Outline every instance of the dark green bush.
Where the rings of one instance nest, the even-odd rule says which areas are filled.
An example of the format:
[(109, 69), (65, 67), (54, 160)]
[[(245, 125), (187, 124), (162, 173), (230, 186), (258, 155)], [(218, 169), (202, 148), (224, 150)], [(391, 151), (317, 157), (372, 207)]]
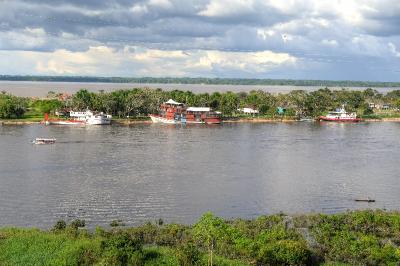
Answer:
[(77, 219), (76, 219), (72, 221), (70, 225), (70, 227), (74, 228), (75, 229), (81, 228), (85, 227), (86, 223), (85, 220)]
[(65, 229), (67, 225), (65, 221), (63, 220), (58, 220), (54, 226), (53, 229), (55, 231), (61, 231)]
[(265, 265), (306, 265), (310, 258), (310, 252), (304, 242), (297, 241), (291, 240), (279, 240), (267, 244), (261, 247), (257, 257), (257, 263)]
[(193, 242), (188, 242), (177, 247), (177, 255), (179, 262), (181, 266), (189, 266), (198, 265), (199, 262), (201, 258), (201, 253), (197, 247)]
[(123, 221), (119, 219), (118, 220), (114, 220), (110, 222), (110, 226), (112, 227), (125, 226), (125, 222), (124, 224)]
[(144, 260), (142, 249), (143, 243), (143, 239), (141, 236), (129, 234), (128, 232), (124, 231), (116, 231), (110, 236), (100, 244), (104, 254), (104, 262), (109, 265), (139, 265), (143, 264)]

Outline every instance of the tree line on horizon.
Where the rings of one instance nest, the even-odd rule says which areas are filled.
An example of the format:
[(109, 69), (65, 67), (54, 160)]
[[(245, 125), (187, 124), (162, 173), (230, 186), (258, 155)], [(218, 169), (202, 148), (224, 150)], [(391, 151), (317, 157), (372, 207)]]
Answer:
[(369, 88), (362, 91), (344, 90), (331, 90), (327, 88), (322, 88), (316, 91), (294, 90), (287, 93), (274, 94), (260, 90), (255, 90), (248, 92), (227, 92), (201, 93), (196, 94), (190, 91), (175, 90), (171, 91), (166, 91), (159, 89), (139, 88), (106, 92), (102, 91), (95, 93), (84, 89), (80, 90), (67, 99), (60, 100), (60, 95), (50, 91), (46, 99), (35, 99), (10, 95), (4, 92), (0, 94), (0, 118), (21, 118), (27, 110), (34, 110), (38, 113), (53, 113), (58, 110), (82, 110), (89, 109), (110, 114), (121, 118), (130, 117), (146, 116), (153, 113), (157, 113), (160, 104), (170, 99), (192, 106), (210, 107), (214, 110), (221, 111), (224, 116), (229, 117), (236, 116), (240, 113), (238, 109), (248, 107), (259, 110), (261, 116), (277, 116), (277, 107), (284, 107), (286, 116), (316, 117), (322, 114), (345, 105), (347, 110), (356, 112), (360, 115), (368, 115), (374, 113), (370, 107), (371, 103), (386, 105), (396, 108), (400, 108), (400, 90), (394, 90), (385, 94)]
[(19, 75), (0, 75), (0, 80), (7, 81), (31, 81), (54, 82), (90, 82), (113, 83), (144, 83), (177, 84), (195, 84), (218, 85), (259, 85), (282, 86), (306, 86), (329, 87), (381, 87), (400, 87), (400, 82), (361, 81), (343, 80), (309, 80), (287, 79), (262, 79), (240, 78), (229, 78), (185, 77), (106, 77), (84, 76), (41, 76)]

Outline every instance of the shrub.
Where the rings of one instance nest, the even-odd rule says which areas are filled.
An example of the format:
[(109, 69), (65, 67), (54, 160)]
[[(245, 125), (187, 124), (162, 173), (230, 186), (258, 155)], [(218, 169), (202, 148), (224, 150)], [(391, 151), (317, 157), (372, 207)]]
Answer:
[(122, 220), (113, 220), (112, 222), (111, 220), (110, 226), (112, 227), (125, 226), (125, 223), (122, 222)]
[(55, 231), (61, 231), (65, 229), (66, 227), (67, 226), (65, 221), (63, 220), (58, 220), (54, 226), (53, 229)]
[(72, 221), (70, 225), (72, 228), (76, 229), (80, 228), (85, 227), (86, 224), (85, 221), (86, 220), (76, 219)]
[(257, 257), (257, 263), (272, 265), (306, 265), (310, 258), (310, 252), (307, 247), (303, 242), (291, 240), (281, 240), (269, 243), (261, 248)]
[(108, 265), (140, 265), (144, 262), (144, 258), (142, 250), (143, 242), (143, 238), (139, 237), (140, 236), (131, 235), (125, 231), (116, 231), (108, 238), (102, 242), (101, 246), (104, 253), (104, 262)]
[(182, 266), (188, 266), (197, 265), (201, 258), (201, 253), (193, 242), (188, 242), (178, 247), (177, 251), (177, 255), (179, 263)]

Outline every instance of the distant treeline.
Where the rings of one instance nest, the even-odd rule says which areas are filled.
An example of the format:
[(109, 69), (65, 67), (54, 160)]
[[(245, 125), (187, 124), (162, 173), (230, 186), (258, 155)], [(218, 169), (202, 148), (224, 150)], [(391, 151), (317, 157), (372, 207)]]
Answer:
[(220, 85), (275, 85), (298, 86), (309, 86), (332, 87), (400, 87), (400, 82), (384, 82), (362, 81), (352, 81), (346, 80), (342, 81), (324, 80), (305, 80), (283, 79), (251, 79), (229, 78), (206, 78), (202, 77), (194, 78), (184, 77), (180, 78), (170, 77), (142, 77), (138, 78), (130, 77), (101, 77), (79, 76), (27, 76), (5, 75), (0, 75), (0, 80), (15, 81), (41, 81), (64, 82), (90, 82), (113, 83), (150, 83), (173, 84), (197, 84)]
[(175, 90), (171, 91), (164, 91), (160, 89), (139, 88), (96, 93), (83, 89), (66, 99), (62, 99), (61, 95), (50, 91), (46, 99), (34, 99), (17, 97), (4, 93), (0, 94), (0, 118), (20, 118), (26, 110), (34, 111), (38, 114), (53, 113), (57, 110), (85, 110), (86, 108), (97, 111), (101, 111), (122, 118), (144, 116), (157, 112), (160, 104), (170, 99), (183, 103), (189, 106), (208, 107), (221, 112), (226, 117), (238, 116), (241, 108), (248, 107), (259, 110), (260, 115), (273, 117), (278, 115), (276, 110), (280, 107), (286, 110), (284, 115), (291, 117), (298, 116), (316, 117), (329, 111), (345, 105), (347, 110), (356, 112), (360, 115), (372, 115), (374, 105), (385, 106), (396, 111), (400, 106), (400, 90), (396, 90), (383, 94), (370, 88), (363, 91), (339, 90), (332, 90), (325, 88), (310, 92), (303, 90), (294, 90), (288, 93), (273, 94), (261, 90), (246, 92), (226, 92), (202, 93), (196, 94), (190, 91)]

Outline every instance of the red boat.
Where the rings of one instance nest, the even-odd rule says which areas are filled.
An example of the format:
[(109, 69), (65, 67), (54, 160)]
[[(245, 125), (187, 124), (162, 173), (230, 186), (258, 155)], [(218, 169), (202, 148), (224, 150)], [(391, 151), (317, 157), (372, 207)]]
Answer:
[(319, 120), (325, 121), (340, 122), (358, 122), (362, 120), (358, 118), (356, 113), (350, 113), (345, 110), (344, 107), (341, 108), (333, 112), (329, 112), (326, 116), (321, 116), (320, 115)]
[(171, 99), (164, 103), (160, 105), (160, 114), (155, 114), (149, 115), (153, 123), (179, 124), (221, 124), (221, 113), (212, 111), (210, 107), (187, 107), (183, 104)]

